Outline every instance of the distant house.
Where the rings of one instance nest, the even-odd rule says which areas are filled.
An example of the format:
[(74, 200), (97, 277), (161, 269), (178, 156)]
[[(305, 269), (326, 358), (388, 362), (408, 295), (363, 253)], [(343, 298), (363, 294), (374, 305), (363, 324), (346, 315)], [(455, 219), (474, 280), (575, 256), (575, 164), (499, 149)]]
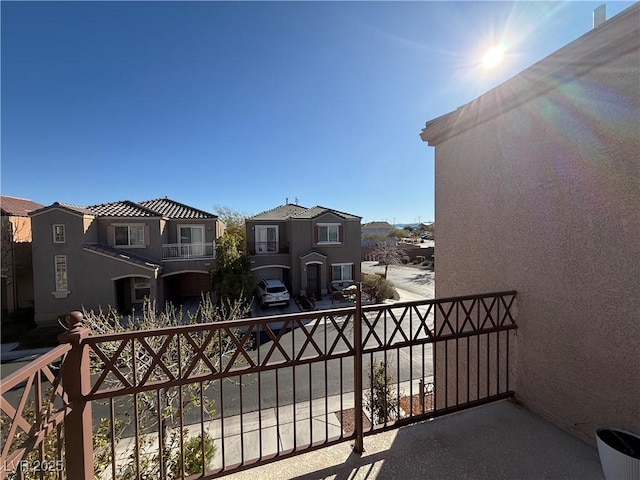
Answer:
[(1, 303), (3, 312), (12, 312), (18, 309), (33, 307), (34, 297), (32, 258), (32, 233), (29, 212), (41, 208), (42, 205), (30, 200), (4, 195), (0, 195), (1, 217), (1, 245), (2, 257), (0, 261), (1, 269)]
[(141, 202), (122, 201), (85, 207), (57, 203), (31, 212), (33, 235), (33, 261), (35, 272), (35, 323), (46, 323), (67, 312), (80, 309), (116, 308), (123, 312), (140, 307), (146, 296), (161, 305), (166, 301), (180, 302), (187, 297), (196, 296), (211, 290), (210, 272), (215, 258), (215, 243), (225, 228), (216, 215), (164, 198)]
[(393, 226), (386, 221), (377, 222), (370, 222), (362, 225), (361, 229), (362, 235), (362, 247), (375, 247), (381, 241), (391, 242), (395, 245), (398, 241), (393, 237), (389, 236), (391, 232), (395, 230)]
[[(436, 293), (438, 297), (516, 289), (518, 316), (516, 343), (510, 351), (513, 366), (510, 382), (519, 402), (593, 444), (595, 425), (612, 425), (640, 432), (640, 294), (640, 30), (640, 2), (632, 6), (474, 101), (427, 123), (420, 137), (435, 148), (435, 207), (437, 222)], [(435, 382), (446, 368), (445, 353), (436, 351), (439, 368)]]
[(360, 279), (361, 243), (361, 217), (320, 206), (309, 208), (291, 204), (286, 204), (246, 219), (246, 234), (248, 251), (251, 257), (252, 268), (257, 280), (265, 278), (277, 278), (282, 280), (294, 295), (313, 295), (317, 298), (328, 293), (335, 284)]

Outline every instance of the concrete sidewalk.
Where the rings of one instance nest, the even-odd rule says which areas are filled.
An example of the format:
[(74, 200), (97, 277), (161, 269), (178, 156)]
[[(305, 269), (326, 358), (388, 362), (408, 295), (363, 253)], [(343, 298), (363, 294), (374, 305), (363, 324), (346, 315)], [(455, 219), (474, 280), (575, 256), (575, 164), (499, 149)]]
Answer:
[[(338, 437), (342, 434), (342, 425), (335, 414), (354, 407), (354, 393), (350, 392), (344, 394), (286, 405), (251, 412), (205, 422), (203, 426), (205, 432), (213, 438), (216, 451), (211, 468), (218, 469), (224, 466), (233, 465), (297, 448), (302, 449), (314, 443)], [(116, 463), (119, 468), (123, 468), (130, 460), (135, 445), (134, 438), (130, 437), (121, 440), (116, 448)], [(399, 385), (400, 395), (416, 394), (419, 390), (419, 380), (412, 382), (404, 382)], [(145, 435), (143, 442), (152, 446), (145, 453), (157, 454), (158, 434)], [(188, 426), (188, 437), (200, 436), (201, 424)]]

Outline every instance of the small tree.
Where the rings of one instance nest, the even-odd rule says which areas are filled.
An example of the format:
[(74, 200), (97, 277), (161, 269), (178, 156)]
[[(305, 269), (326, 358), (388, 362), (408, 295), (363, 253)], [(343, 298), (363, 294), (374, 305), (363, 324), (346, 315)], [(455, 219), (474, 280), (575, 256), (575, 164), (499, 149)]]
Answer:
[(393, 419), (397, 417), (398, 402), (392, 385), (394, 381), (393, 376), (387, 372), (387, 364), (383, 361), (381, 361), (367, 366), (369, 371), (369, 388), (365, 394), (365, 408), (368, 412), (373, 423), (380, 424)]
[(402, 259), (404, 254), (404, 250), (400, 249), (395, 245), (390, 242), (382, 241), (372, 253), (372, 254), (379, 262), (385, 266), (384, 278), (388, 277), (387, 276), (389, 265), (398, 265), (402, 264)]
[(249, 305), (254, 285), (254, 279), (251, 270), (250, 261), (247, 253), (240, 250), (240, 246), (241, 238), (231, 232), (226, 232), (218, 241), (216, 246), (217, 260), (216, 264), (212, 271), (213, 290), (217, 293), (218, 304), (229, 302), (239, 302)]

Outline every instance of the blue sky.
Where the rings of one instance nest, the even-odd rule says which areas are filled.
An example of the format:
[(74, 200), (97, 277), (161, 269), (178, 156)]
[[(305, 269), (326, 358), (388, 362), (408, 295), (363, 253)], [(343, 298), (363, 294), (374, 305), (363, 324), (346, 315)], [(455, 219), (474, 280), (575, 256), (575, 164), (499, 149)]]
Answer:
[[(405, 223), (434, 220), (434, 152), (418, 136), (425, 122), (464, 104), (590, 30), (593, 10), (600, 2), (15, 2), (1, 3), (1, 115), (1, 193), (28, 198), (46, 205), (59, 201), (83, 206), (125, 199), (140, 201), (164, 196), (212, 212), (218, 204), (252, 215), (296, 199), (304, 206), (322, 205), (362, 216), (364, 221), (383, 220)], [(503, 63), (490, 71), (479, 66), (484, 51), (502, 40), (507, 46)], [(634, 2), (608, 2), (608, 19)]]

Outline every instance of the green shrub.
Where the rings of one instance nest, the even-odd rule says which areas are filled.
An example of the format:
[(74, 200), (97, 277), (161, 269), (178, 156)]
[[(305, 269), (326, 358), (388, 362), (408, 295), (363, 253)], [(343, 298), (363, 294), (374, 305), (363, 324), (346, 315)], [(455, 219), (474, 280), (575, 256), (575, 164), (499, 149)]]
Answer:
[(369, 373), (369, 383), (368, 388), (365, 394), (365, 408), (369, 412), (370, 418), (373, 423), (380, 424), (384, 423), (397, 417), (398, 402), (392, 386), (394, 381), (393, 377), (387, 370), (387, 365), (383, 360), (372, 365), (368, 365), (366, 369)]
[(377, 274), (364, 274), (363, 279), (362, 286), (364, 293), (373, 298), (376, 302), (380, 303), (387, 299), (399, 298), (393, 284), (390, 281)]
[[(184, 474), (189, 475), (203, 472), (203, 458), (202, 435), (190, 438), (184, 442)], [(215, 446), (212, 438), (208, 433), (204, 432), (204, 471), (209, 471), (212, 467), (211, 463), (215, 453)], [(174, 478), (181, 478), (182, 472), (182, 459), (179, 451), (175, 453), (175, 458), (172, 466)]]

